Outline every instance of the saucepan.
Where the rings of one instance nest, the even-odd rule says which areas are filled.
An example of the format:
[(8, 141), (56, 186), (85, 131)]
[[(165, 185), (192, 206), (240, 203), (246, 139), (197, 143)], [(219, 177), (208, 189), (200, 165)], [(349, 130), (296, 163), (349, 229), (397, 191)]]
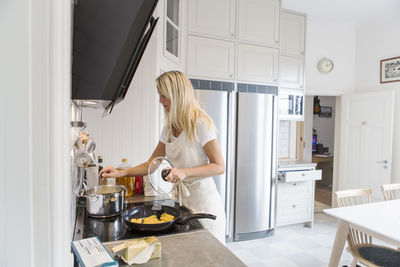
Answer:
[[(161, 212), (152, 209), (152, 206), (137, 206), (137, 207), (126, 210), (123, 214), (124, 221), (128, 226), (131, 230), (150, 233), (163, 231), (168, 230), (176, 224), (185, 224), (193, 219), (197, 219), (206, 218), (214, 220), (217, 219), (215, 215), (203, 213), (199, 213), (193, 214), (183, 217), (180, 210), (173, 207), (167, 206), (161, 206)], [(153, 215), (157, 215), (165, 212), (170, 215), (174, 216), (174, 219), (170, 221), (164, 223), (150, 224), (134, 223), (129, 220), (135, 217), (135, 219), (147, 217)]]
[(125, 186), (119, 185), (100, 185), (88, 189), (86, 193), (83, 197), (86, 197), (86, 209), (89, 216), (97, 218), (106, 218), (116, 216), (120, 214), (124, 211), (124, 191), (126, 191)]

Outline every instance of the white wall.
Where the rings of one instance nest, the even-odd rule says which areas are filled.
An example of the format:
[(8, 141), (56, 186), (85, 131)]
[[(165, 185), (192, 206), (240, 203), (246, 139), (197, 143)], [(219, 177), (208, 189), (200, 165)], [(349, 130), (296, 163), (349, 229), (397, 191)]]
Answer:
[(295, 159), (296, 157), (296, 121), (282, 120), (280, 120), (279, 123), (278, 150), (277, 148), (278, 154), (279, 155), (277, 155), (279, 159)]
[(313, 115), (313, 128), (317, 130), (317, 142), (321, 144), (325, 147), (328, 147), (330, 152), (333, 154), (334, 150), (334, 143), (335, 125), (336, 105), (335, 107), (336, 97), (334, 96), (319, 96), (321, 106), (325, 106), (332, 107), (332, 117), (328, 118), (329, 117), (320, 117), (317, 115)]
[[(354, 85), (355, 61), (355, 50), (356, 34), (355, 36), (356, 27), (348, 23), (337, 23), (308, 19), (306, 29), (306, 48), (305, 71), (305, 93), (308, 95), (339, 95), (345, 93), (352, 92)], [(329, 74), (323, 74), (317, 71), (317, 62), (324, 57), (332, 59), (334, 63), (334, 69)]]
[(7, 0), (2, 2), (0, 12), (0, 31), (2, 38), (0, 45), (1, 100), (0, 111), (0, 176), (1, 180), (0, 193), (0, 266), (71, 266), (72, 260), (70, 249), (71, 236), (69, 231), (71, 227), (70, 214), (70, 181), (68, 173), (69, 145), (68, 132), (70, 87), (71, 25), (71, 1), (41, 1), (39, 5), (35, 5), (32, 0), (15, 1)]
[[(33, 221), (31, 204), (32, 196), (31, 187), (32, 183), (29, 168), (29, 153), (30, 149), (29, 134), (29, 96), (30, 85), (29, 62), (30, 58), (29, 49), (29, 0), (15, 1), (10, 0), (1, 2), (0, 17), (0, 31), (2, 38), (0, 45), (1, 105), (0, 120), (0, 176), (1, 180), (0, 193), (0, 266), (14, 266), (16, 263), (21, 266), (31, 266), (33, 259), (33, 230), (32, 225)], [(17, 245), (15, 240), (20, 240), (17, 248), (9, 245)]]
[(400, 20), (396, 21), (386, 21), (374, 22), (369, 24), (365, 24), (357, 28), (356, 35), (357, 40), (356, 45), (356, 58), (355, 85), (355, 92), (359, 93), (371, 91), (390, 90), (395, 90), (395, 96), (394, 121), (393, 144), (392, 169), (392, 182), (400, 183), (400, 82), (380, 84), (380, 60), (400, 56)]

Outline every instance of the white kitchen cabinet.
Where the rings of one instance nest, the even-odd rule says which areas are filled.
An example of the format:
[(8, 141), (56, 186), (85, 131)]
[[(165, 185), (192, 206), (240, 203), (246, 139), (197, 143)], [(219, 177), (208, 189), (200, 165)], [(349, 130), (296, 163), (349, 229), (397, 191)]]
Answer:
[(305, 226), (312, 227), (313, 222), (314, 202), (314, 188), (315, 180), (321, 180), (321, 170), (315, 170), (315, 164), (302, 164), (292, 164), (289, 162), (282, 165), (280, 162), (278, 169), (279, 177), (277, 185), (277, 197), (276, 220), (276, 226), (280, 226), (298, 223), (305, 223)]
[(287, 120), (304, 121), (304, 90), (293, 89), (287, 88), (279, 88), (279, 120)]
[(231, 39), (235, 38), (235, 24), (236, 2), (235, 0), (188, 0), (188, 32), (207, 36), (208, 35), (216, 37), (230, 38)]
[(165, 11), (164, 18), (165, 16), (164, 31), (164, 55), (168, 58), (175, 62), (175, 63), (180, 64), (181, 52), (181, 42), (182, 38), (181, 33), (182, 18), (181, 13), (181, 1), (177, 0), (165, 0)]
[(237, 74), (237, 78), (239, 81), (250, 82), (259, 82), (273, 84), (278, 84), (278, 70), (279, 50), (276, 48), (254, 45), (238, 43), (237, 64), (238, 70)]
[(282, 11), (281, 16), (281, 54), (283, 55), (297, 57), (303, 57), (305, 49), (305, 29), (306, 17), (303, 15), (290, 12), (286, 11)]
[(280, 36), (279, 32), (280, 28), (280, 0), (238, 0), (238, 35), (239, 41), (245, 41), (247, 42), (264, 44), (272, 46), (279, 46), (279, 40)]
[(281, 16), (281, 40), (279, 64), (279, 82), (280, 86), (279, 95), (280, 119), (287, 120), (296, 120), (300, 121), (304, 120), (304, 84), (305, 32), (305, 26), (306, 20), (305, 15), (300, 14), (289, 11), (282, 11)]
[(230, 80), (234, 79), (234, 67), (235, 43), (233, 42), (201, 37), (188, 35), (187, 62), (187, 75), (202, 78), (207, 78), (226, 79)]
[(304, 73), (304, 62), (303, 58), (292, 57), (284, 56), (280, 56), (279, 67), (279, 78), (280, 86), (290, 88), (299, 89), (303, 89)]

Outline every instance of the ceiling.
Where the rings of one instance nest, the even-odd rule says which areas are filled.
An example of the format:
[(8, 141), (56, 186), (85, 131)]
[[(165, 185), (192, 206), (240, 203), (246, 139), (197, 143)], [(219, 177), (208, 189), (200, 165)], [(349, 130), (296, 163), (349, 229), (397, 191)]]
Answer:
[(308, 18), (312, 20), (320, 20), (336, 22), (349, 22), (357, 24), (361, 24), (373, 21), (382, 21), (396, 19), (400, 19), (400, 0), (282, 0), (282, 8), (300, 12), (307, 14)]

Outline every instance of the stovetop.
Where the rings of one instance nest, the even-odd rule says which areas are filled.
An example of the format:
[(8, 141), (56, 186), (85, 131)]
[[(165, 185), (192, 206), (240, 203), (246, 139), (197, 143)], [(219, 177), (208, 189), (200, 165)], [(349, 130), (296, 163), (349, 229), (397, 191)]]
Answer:
[[(93, 218), (88, 216), (84, 205), (78, 205), (76, 225), (74, 235), (74, 240), (75, 240), (97, 236), (102, 242), (107, 242), (111, 241), (128, 239), (142, 237), (151, 235), (160, 236), (181, 233), (191, 231), (203, 228), (197, 219), (190, 220), (189, 222), (184, 225), (175, 224), (172, 228), (164, 232), (152, 233), (148, 233), (136, 232), (128, 228), (128, 226), (124, 223), (123, 216), (121, 215), (114, 217), (105, 219)], [(185, 207), (173, 202), (172, 200), (164, 200), (160, 201), (162, 205), (173, 206), (181, 211), (183, 217), (191, 214), (191, 211)], [(128, 203), (127, 205), (127, 209), (139, 206), (153, 206), (153, 200), (148, 202)]]

